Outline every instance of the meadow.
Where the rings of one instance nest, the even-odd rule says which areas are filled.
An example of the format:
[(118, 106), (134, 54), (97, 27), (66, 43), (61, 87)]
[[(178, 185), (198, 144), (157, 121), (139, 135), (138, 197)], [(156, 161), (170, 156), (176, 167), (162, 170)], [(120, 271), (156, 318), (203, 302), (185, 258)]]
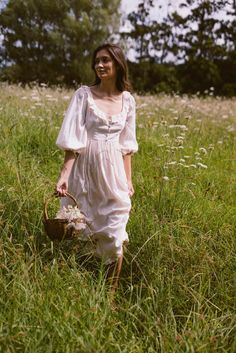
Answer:
[[(0, 248), (1, 259), (0, 332), (0, 351), (6, 353), (20, 352), (31, 353), (125, 353), (236, 352), (235, 276), (236, 182), (236, 99), (215, 98), (212, 89), (205, 97), (191, 96), (135, 96), (137, 104), (137, 132), (139, 151), (133, 158), (133, 180), (135, 192), (128, 228), (130, 243), (127, 249), (119, 287), (116, 298), (116, 311), (109, 304), (103, 266), (92, 258), (90, 247), (75, 241), (52, 243), (45, 234), (42, 226), (43, 200), (53, 192), (64, 154), (56, 147), (55, 142), (65, 111), (73, 92), (58, 88), (9, 86), (0, 84), (0, 111), (1, 141), (0, 158), (1, 162), (0, 185), (0, 225), (1, 229)], [(58, 206), (55, 199), (50, 208), (52, 214)]]

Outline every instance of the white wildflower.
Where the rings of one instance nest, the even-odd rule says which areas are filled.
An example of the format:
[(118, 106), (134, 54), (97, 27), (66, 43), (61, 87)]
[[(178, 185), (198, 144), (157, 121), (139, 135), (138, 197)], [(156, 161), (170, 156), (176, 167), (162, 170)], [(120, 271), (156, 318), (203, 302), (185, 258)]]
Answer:
[(203, 147), (202, 147), (198, 149), (200, 150), (199, 151), (205, 154), (207, 154), (207, 150)]
[(201, 168), (206, 169), (208, 168), (207, 165), (203, 164), (199, 162), (198, 161), (197, 166)]
[(194, 164), (191, 164), (190, 167), (192, 167), (196, 169), (198, 167)]
[(169, 177), (168, 176), (164, 176), (161, 178), (165, 181), (168, 181), (169, 179)]
[(171, 161), (166, 164), (168, 165), (173, 165), (177, 164), (177, 161)]
[(179, 161), (183, 163), (185, 163), (186, 162), (182, 157)]
[(182, 130), (186, 130), (184, 131), (188, 130), (187, 126), (185, 125), (173, 124), (175, 125), (169, 125), (168, 127), (171, 129), (177, 129), (178, 128)]

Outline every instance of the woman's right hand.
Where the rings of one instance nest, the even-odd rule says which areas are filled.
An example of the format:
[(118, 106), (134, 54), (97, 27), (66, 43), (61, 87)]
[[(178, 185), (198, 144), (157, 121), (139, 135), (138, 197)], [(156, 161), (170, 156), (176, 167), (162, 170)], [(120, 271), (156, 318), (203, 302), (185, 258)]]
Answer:
[(64, 177), (60, 177), (56, 185), (55, 191), (56, 189), (56, 191), (59, 195), (60, 196), (66, 196), (66, 194), (68, 191), (68, 178)]

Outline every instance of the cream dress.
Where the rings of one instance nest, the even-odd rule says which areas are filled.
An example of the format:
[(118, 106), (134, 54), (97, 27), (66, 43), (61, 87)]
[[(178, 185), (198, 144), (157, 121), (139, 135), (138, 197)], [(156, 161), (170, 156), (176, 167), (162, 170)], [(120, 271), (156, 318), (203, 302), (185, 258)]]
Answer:
[[(76, 197), (92, 232), (92, 237), (96, 242), (96, 255), (102, 258), (106, 264), (112, 263), (122, 254), (123, 242), (129, 240), (126, 230), (131, 204), (122, 155), (136, 152), (138, 148), (135, 127), (135, 102), (133, 96), (127, 91), (122, 92), (122, 110), (119, 114), (109, 115), (98, 108), (93, 98), (90, 88), (82, 85), (73, 95), (56, 142), (57, 146), (64, 150), (71, 150), (78, 153), (69, 178), (68, 191)], [(71, 199), (64, 197), (61, 202), (61, 206), (66, 206), (71, 203)]]

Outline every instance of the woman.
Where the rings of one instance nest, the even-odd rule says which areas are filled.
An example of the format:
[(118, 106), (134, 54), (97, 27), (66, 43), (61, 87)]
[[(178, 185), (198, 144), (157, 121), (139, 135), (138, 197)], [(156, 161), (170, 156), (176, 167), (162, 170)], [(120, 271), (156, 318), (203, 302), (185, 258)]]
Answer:
[[(116, 287), (122, 264), (123, 254), (123, 242), (128, 241), (128, 236), (126, 230), (131, 204), (130, 198), (134, 192), (131, 176), (131, 155), (138, 150), (135, 129), (135, 102), (133, 97), (129, 92), (128, 70), (124, 55), (119, 46), (111, 44), (105, 44), (98, 47), (93, 54), (92, 67), (95, 74), (95, 83), (92, 87), (82, 86), (75, 92), (65, 116), (63, 123), (56, 142), (57, 146), (65, 151), (65, 157), (56, 189), (60, 196), (64, 196), (67, 191), (76, 197), (93, 233), (92, 237), (96, 242), (96, 255), (103, 259), (113, 272), (113, 292)], [(64, 197), (61, 202), (62, 206), (66, 206), (71, 202), (69, 198)]]

